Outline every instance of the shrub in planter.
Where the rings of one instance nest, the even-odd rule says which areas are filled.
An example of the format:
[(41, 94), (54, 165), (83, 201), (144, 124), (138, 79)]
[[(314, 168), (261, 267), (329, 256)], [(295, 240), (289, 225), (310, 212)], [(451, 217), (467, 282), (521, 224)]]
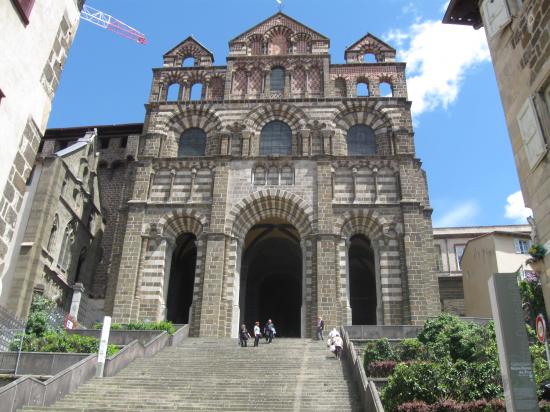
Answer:
[(435, 318), (427, 321), (422, 331), (418, 336), (418, 340), (425, 345), (428, 357), (435, 361), (439, 360), (445, 357), (449, 357), (454, 361), (461, 359), (470, 362), (475, 362), (482, 361), (487, 359), (486, 344), (490, 339), (494, 340), (494, 331), (488, 328), (469, 322), (462, 321), (458, 317), (448, 314), (443, 314)]
[(409, 402), (399, 405), (396, 410), (398, 412), (428, 412), (432, 411), (432, 410), (431, 406), (421, 401), (416, 401), (412, 402)]
[(373, 361), (368, 364), (365, 369), (367, 376), (372, 377), (376, 377), (383, 378), (387, 377), (392, 374), (397, 364), (397, 361)]
[(488, 399), (499, 398), (503, 396), (503, 392), (500, 380), (500, 372), (496, 361), (476, 363), (471, 363), (461, 360), (455, 363), (448, 359), (440, 362), (416, 362), (408, 364), (401, 363), (397, 365), (387, 384), (383, 389), (381, 395), (385, 408), (389, 411), (394, 411), (397, 405), (414, 401), (423, 401), (429, 404), (434, 404), (442, 399), (453, 399), (458, 402), (471, 402), (480, 399)]
[[(171, 334), (175, 333), (176, 329), (171, 322), (167, 321), (161, 321), (157, 322), (131, 322), (126, 324), (112, 323), (111, 326), (111, 330), (163, 330)], [(102, 323), (97, 323), (93, 325), (93, 329), (102, 329)]]
[[(69, 335), (64, 332), (49, 332), (41, 336), (25, 335), (23, 340), (22, 351), (29, 352), (44, 352), (67, 353), (94, 353), (98, 351), (99, 347), (99, 339), (77, 335)], [(118, 352), (118, 348), (114, 345), (108, 345), (107, 352), (107, 356), (111, 356)], [(10, 344), (10, 350), (18, 350), (20, 337)]]
[(397, 361), (398, 360), (394, 350), (388, 340), (384, 338), (368, 342), (364, 349), (364, 363), (365, 369), (367, 368), (369, 363), (376, 361), (389, 361), (387, 360)]
[(399, 405), (396, 410), (398, 412), (506, 412), (504, 401), (497, 399), (489, 401), (483, 399), (466, 403), (460, 403), (453, 400), (443, 400), (431, 405), (426, 404), (425, 402), (419, 401), (410, 402)]
[(399, 360), (404, 361), (422, 360), (425, 359), (426, 355), (424, 346), (418, 339), (414, 338), (415, 339), (405, 339), (400, 342), (397, 346), (396, 351), (397, 351)]

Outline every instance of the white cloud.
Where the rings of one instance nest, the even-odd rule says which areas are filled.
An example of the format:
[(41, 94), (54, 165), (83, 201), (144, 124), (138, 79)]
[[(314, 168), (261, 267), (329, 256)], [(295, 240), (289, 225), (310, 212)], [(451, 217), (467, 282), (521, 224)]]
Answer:
[(455, 206), (444, 214), (434, 222), (433, 227), (446, 227), (469, 226), (473, 224), (473, 220), (478, 214), (480, 209), (476, 201), (469, 200)]
[(485, 36), (482, 30), (474, 30), (469, 26), (444, 25), (439, 21), (425, 20), (413, 24), (406, 30), (392, 30), (385, 36), (388, 41), (401, 49), (399, 56), (400, 60), (407, 62), (407, 71), (409, 98), (412, 102), (412, 113), (417, 116), (425, 112), (434, 110), (439, 107), (445, 108), (457, 98), (461, 84), (467, 71), (479, 64), (491, 60)]
[(526, 218), (532, 216), (532, 210), (525, 207), (524, 200), (521, 191), (516, 191), (518, 192), (513, 193), (507, 197), (507, 203), (505, 206), (505, 217), (513, 220), (517, 223), (526, 223)]

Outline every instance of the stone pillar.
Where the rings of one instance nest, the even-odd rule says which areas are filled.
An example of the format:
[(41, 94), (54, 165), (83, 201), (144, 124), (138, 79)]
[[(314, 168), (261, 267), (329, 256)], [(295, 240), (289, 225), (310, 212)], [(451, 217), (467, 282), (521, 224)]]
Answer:
[(140, 207), (130, 207), (125, 233), (120, 262), (118, 281), (116, 286), (115, 303), (114, 302), (113, 317), (114, 321), (120, 323), (128, 323), (131, 319), (132, 302), (137, 279), (137, 275), (140, 257), (141, 243), (141, 234), (144, 210)]
[(307, 129), (303, 129), (299, 131), (299, 134), (301, 142), (301, 155), (304, 156), (310, 156), (311, 154), (311, 130)]
[(323, 316), (328, 328), (340, 326), (342, 321), (338, 300), (337, 263), (337, 253), (338, 237), (333, 233), (332, 184), (332, 166), (330, 162), (321, 162), (317, 163), (317, 200), (318, 222), (318, 233), (314, 238), (315, 271), (316, 275), (315, 280), (316, 312), (310, 320), (310, 330), (314, 333), (316, 316)]
[[(82, 321), (85, 317), (85, 305), (84, 301), (85, 297), (85, 289), (82, 283), (79, 282), (73, 285), (73, 292), (71, 304), (70, 309), (70, 315), (74, 316), (78, 321)], [(80, 312), (82, 312), (82, 316), (78, 317)]]
[(201, 313), (199, 329), (199, 336), (212, 337), (218, 337), (225, 325), (220, 325), (220, 321), (222, 293), (222, 286), (224, 275), (225, 247), (225, 235), (220, 233), (208, 233), (206, 236), (206, 256), (203, 280), (203, 287), (201, 301)]
[(226, 202), (229, 167), (225, 164), (220, 164), (215, 170), (212, 204), (209, 232), (204, 235), (206, 246), (201, 302), (201, 313), (199, 325), (199, 335), (212, 337), (225, 336), (228, 319), (224, 309), (226, 302), (221, 302), (224, 298), (224, 284), (226, 284), (226, 271), (227, 247), (230, 241), (229, 236), (224, 233), (225, 226)]
[(404, 227), (404, 244), (408, 286), (408, 296), (410, 311), (410, 322), (415, 325), (422, 325), (430, 316), (435, 316), (440, 312), (439, 291), (437, 275), (434, 270), (435, 265), (433, 249), (433, 236), (431, 226), (431, 219), (426, 214), (431, 213), (431, 210), (425, 210), (419, 203), (402, 201), (402, 211)]

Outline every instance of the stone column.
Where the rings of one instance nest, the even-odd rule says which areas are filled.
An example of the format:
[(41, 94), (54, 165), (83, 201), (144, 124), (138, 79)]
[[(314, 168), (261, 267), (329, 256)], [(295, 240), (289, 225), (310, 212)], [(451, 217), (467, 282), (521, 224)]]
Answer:
[(431, 210), (425, 210), (419, 203), (402, 201), (402, 210), (404, 229), (404, 243), (410, 311), (410, 320), (412, 324), (421, 325), (430, 317), (436, 315), (440, 312), (439, 291), (437, 275), (433, 269), (435, 266), (433, 248), (433, 236), (431, 226), (431, 220), (424, 213), (431, 213)]
[(301, 155), (304, 156), (310, 156), (311, 154), (311, 130), (307, 129), (303, 129), (299, 131), (299, 134), (301, 142)]
[[(70, 309), (70, 315), (74, 316), (78, 321), (80, 321), (85, 318), (85, 306), (84, 302), (85, 294), (85, 289), (82, 283), (78, 282), (73, 285), (73, 292), (71, 304)], [(79, 319), (79, 314), (82, 310), (83, 313)]]
[(317, 201), (318, 223), (318, 234), (314, 235), (315, 274), (315, 302), (316, 310), (310, 322), (310, 329), (314, 334), (315, 320), (320, 314), (324, 318), (328, 328), (340, 326), (342, 321), (338, 300), (337, 267), (337, 247), (339, 239), (333, 232), (334, 228), (332, 202), (332, 166), (330, 162), (321, 162), (317, 163)]
[(122, 250), (122, 255), (120, 261), (118, 281), (116, 287), (115, 301), (113, 312), (113, 322), (126, 323), (130, 321), (134, 291), (136, 287), (137, 275), (140, 257), (141, 241), (141, 231), (142, 227), (144, 210), (140, 207), (136, 206), (130, 206)]
[(210, 221), (209, 232), (204, 235), (206, 245), (204, 270), (201, 301), (201, 314), (199, 324), (199, 335), (212, 337), (225, 336), (228, 319), (225, 315), (222, 306), (226, 304), (222, 301), (224, 284), (226, 275), (227, 243), (231, 240), (224, 232), (225, 227), (226, 203), (229, 167), (224, 164), (220, 164), (215, 170), (214, 183)]

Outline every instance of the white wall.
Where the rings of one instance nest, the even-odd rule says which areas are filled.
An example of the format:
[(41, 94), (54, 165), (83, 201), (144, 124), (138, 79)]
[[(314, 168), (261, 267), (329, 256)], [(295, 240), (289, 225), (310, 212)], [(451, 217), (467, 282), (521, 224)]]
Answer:
[(6, 96), (0, 103), (0, 139), (2, 146), (0, 153), (0, 193), (2, 193), (26, 124), (29, 116), (31, 116), (43, 134), (46, 127), (51, 108), (50, 98), (40, 83), (43, 70), (51, 51), (62, 17), (66, 12), (72, 27), (78, 22), (79, 14), (75, 0), (36, 1), (30, 16), (30, 22), (26, 27), (10, 0), (2, 0), (0, 4), (0, 25), (1, 29), (0, 44), (0, 88)]

